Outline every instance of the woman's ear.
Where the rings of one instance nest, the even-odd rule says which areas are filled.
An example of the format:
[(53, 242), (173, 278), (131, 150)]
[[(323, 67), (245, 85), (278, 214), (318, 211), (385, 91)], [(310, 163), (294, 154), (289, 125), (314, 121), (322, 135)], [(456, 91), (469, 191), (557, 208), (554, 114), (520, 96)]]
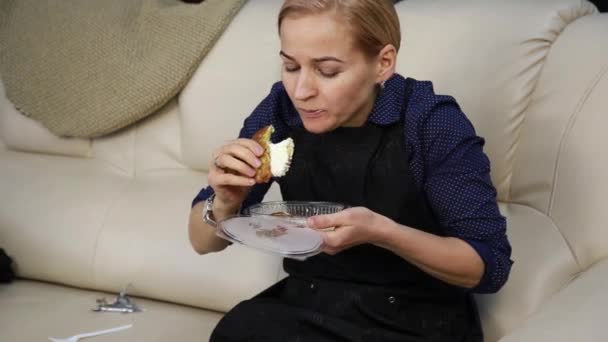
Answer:
[(397, 50), (392, 44), (388, 44), (379, 52), (378, 57), (377, 63), (378, 68), (377, 77), (376, 83), (381, 84), (385, 81), (389, 79), (395, 72), (396, 66)]

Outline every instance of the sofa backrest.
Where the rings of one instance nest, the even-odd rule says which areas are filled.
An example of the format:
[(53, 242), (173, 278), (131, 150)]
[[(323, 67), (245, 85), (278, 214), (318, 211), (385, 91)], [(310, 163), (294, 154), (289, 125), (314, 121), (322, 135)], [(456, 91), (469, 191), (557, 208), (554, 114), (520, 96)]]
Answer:
[(524, 118), (525, 122), (520, 133), (519, 143), (522, 147), (514, 164), (510, 201), (527, 205), (549, 216), (563, 235), (580, 267), (586, 269), (601, 258), (608, 256), (608, 211), (603, 208), (607, 200), (608, 180), (606, 173), (608, 169), (608, 154), (603, 150), (608, 144), (608, 136), (605, 130), (608, 125), (608, 49), (606, 33), (608, 29), (608, 14), (583, 17), (567, 26), (553, 45), (543, 64), (543, 71), (538, 80)]
[(282, 1), (273, 0), (247, 3), (202, 62), (199, 68), (179, 97), (181, 111), (183, 160), (189, 166), (198, 169), (207, 169), (212, 150), (224, 142), (237, 136), (245, 118), (269, 92), (272, 85), (280, 79), (279, 39), (277, 34), (276, 19)]
[(593, 6), (576, 1), (479, 1), (461, 2), (442, 1), (440, 6), (433, 6), (424, 1), (407, 1), (398, 6), (402, 22), (404, 47), (400, 54), (399, 70), (410, 77), (433, 80), (436, 92), (453, 95), (474, 124), (479, 134), (487, 139), (485, 149), (491, 160), (493, 181), (498, 191), (499, 201), (510, 201), (512, 188), (519, 189), (519, 184), (513, 183), (514, 166), (520, 147), (519, 138), (532, 97), (544, 65), (544, 61), (561, 32), (569, 23), (593, 11)]

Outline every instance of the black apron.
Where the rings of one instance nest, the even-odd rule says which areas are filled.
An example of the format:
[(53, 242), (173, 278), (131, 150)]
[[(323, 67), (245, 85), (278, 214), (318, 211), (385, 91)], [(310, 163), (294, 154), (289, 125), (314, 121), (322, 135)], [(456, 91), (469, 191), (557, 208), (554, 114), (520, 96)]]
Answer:
[[(213, 333), (211, 341), (458, 341), (483, 341), (481, 327), (473, 299), (466, 291), (432, 277), (388, 250), (365, 243), (331, 256), (323, 253), (301, 261), (284, 258), (284, 268), (290, 276), (252, 299), (241, 303), (223, 317)], [(409, 170), (408, 155), (404, 141), (404, 122), (400, 122), (387, 126), (379, 126), (369, 123), (362, 127), (337, 129), (328, 133), (317, 135), (306, 132), (303, 128), (293, 128), (290, 134), (296, 144), (290, 172), (278, 180), (284, 200), (325, 201), (339, 202), (354, 206), (363, 206), (405, 225), (438, 235), (443, 235), (423, 193), (418, 189)]]

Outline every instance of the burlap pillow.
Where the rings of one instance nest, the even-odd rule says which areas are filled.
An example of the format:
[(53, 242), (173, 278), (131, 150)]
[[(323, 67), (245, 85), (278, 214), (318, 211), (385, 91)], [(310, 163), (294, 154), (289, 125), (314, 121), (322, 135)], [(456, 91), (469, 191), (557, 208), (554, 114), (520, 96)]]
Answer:
[(190, 4), (175, 0), (73, 0), (51, 1), (27, 0), (2, 0), (0, 4), (0, 76), (5, 84), (8, 97), (21, 112), (39, 121), (56, 135), (78, 137), (96, 137), (122, 128), (154, 112), (179, 92), (224, 29), (246, 0), (207, 0), (199, 4)]

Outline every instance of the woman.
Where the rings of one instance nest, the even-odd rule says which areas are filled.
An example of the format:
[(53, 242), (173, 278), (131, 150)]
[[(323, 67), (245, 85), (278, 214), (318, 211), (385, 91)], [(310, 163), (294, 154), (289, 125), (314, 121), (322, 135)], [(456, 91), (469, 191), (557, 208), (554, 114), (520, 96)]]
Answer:
[(291, 168), (285, 177), (277, 179), (284, 199), (343, 202), (353, 207), (336, 214), (313, 217), (307, 222), (314, 228), (337, 227), (323, 234), (325, 252), (303, 261), (284, 259), (284, 267), (289, 277), (255, 297), (238, 305), (221, 319), (212, 336), (213, 341), (483, 341), (479, 320), (471, 292), (496, 292), (506, 281), (511, 266), (510, 249), (505, 232), (505, 219), (500, 215), (496, 201), (496, 193), (489, 176), (489, 162), (482, 150), (483, 143), (452, 97), (435, 95), (431, 83), (407, 79), (394, 72), (401, 38), (397, 14), (390, 0), (286, 0), (279, 15), (280, 53), (283, 64), (282, 79), (246, 120), (239, 139), (229, 142), (214, 152), (208, 179), (210, 187), (202, 190), (194, 200), (188, 232), (194, 249), (200, 252), (221, 250), (228, 244), (214, 235), (214, 228), (203, 223), (201, 213), (206, 203), (214, 219), (219, 220), (261, 200), (270, 184), (255, 184), (253, 179), (263, 149), (250, 138), (259, 129), (271, 123), (276, 128), (273, 143), (292, 136), (296, 146)]

